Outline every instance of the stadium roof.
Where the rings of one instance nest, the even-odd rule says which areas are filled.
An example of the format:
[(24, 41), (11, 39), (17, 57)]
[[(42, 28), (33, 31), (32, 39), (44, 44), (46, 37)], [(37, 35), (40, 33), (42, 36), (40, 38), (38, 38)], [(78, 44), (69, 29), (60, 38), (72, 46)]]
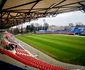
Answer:
[(12, 26), (20, 24), (25, 22), (30, 21), (34, 19), (35, 19), (48, 16), (53, 15), (57, 15), (57, 14), (66, 12), (75, 11), (81, 10), (85, 11), (85, 0), (0, 0), (0, 20), (1, 26), (0, 24), (0, 29), (3, 28), (1, 29), (6, 28), (8, 28)]

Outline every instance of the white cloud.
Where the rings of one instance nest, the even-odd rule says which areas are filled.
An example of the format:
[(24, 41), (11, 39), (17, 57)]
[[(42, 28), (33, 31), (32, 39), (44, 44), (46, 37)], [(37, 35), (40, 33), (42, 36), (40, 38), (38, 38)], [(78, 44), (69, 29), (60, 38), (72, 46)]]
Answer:
[[(42, 20), (45, 19), (45, 23), (46, 22), (50, 25), (64, 26), (68, 25), (69, 23), (73, 23), (74, 25), (78, 22), (80, 22), (84, 24), (85, 26), (85, 13), (83, 13), (80, 11), (75, 11), (77, 12), (72, 12), (64, 13), (60, 14), (55, 17), (50, 17), (44, 18), (40, 18), (37, 20), (32, 21), (29, 23), (40, 23), (38, 24), (43, 25), (44, 21)], [(29, 24), (28, 22), (27, 24)]]

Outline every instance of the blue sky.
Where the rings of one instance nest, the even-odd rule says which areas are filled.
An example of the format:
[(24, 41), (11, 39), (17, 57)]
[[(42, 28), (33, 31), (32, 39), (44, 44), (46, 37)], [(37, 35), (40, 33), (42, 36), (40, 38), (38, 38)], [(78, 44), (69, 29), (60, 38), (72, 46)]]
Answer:
[(38, 24), (43, 25), (44, 21), (43, 23), (43, 19), (45, 19), (45, 23), (46, 22), (50, 25), (65, 26), (69, 24), (69, 23), (73, 23), (74, 25), (79, 22), (80, 22), (85, 25), (85, 13), (80, 11), (74, 11), (76, 12), (71, 12), (59, 14), (55, 17), (53, 17), (41, 18), (37, 20), (32, 21), (29, 23), (40, 23)]

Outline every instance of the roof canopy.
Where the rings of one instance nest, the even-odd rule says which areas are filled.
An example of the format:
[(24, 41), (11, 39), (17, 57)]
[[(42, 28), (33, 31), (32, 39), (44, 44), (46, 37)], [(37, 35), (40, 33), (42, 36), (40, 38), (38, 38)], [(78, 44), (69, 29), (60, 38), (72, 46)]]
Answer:
[(83, 10), (84, 9), (85, 11), (85, 0), (0, 0), (0, 22), (2, 27), (0, 27), (1, 28), (5, 28), (20, 24), (28, 21), (42, 17), (45, 17), (51, 15), (56, 15), (60, 13), (68, 12), (73, 11)]

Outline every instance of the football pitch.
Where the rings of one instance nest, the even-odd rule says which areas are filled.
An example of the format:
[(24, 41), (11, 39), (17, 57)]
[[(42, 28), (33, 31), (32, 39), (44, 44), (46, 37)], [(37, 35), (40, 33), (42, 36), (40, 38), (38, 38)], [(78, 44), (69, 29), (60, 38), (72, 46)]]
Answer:
[(77, 64), (85, 66), (85, 37), (70, 36), (63, 35), (51, 34), (34, 34), (30, 35), (28, 34), (24, 34), (26, 35), (22, 35), (16, 36), (16, 37), (21, 40), (28, 44), (41, 51), (57, 60), (64, 62), (73, 64)]

